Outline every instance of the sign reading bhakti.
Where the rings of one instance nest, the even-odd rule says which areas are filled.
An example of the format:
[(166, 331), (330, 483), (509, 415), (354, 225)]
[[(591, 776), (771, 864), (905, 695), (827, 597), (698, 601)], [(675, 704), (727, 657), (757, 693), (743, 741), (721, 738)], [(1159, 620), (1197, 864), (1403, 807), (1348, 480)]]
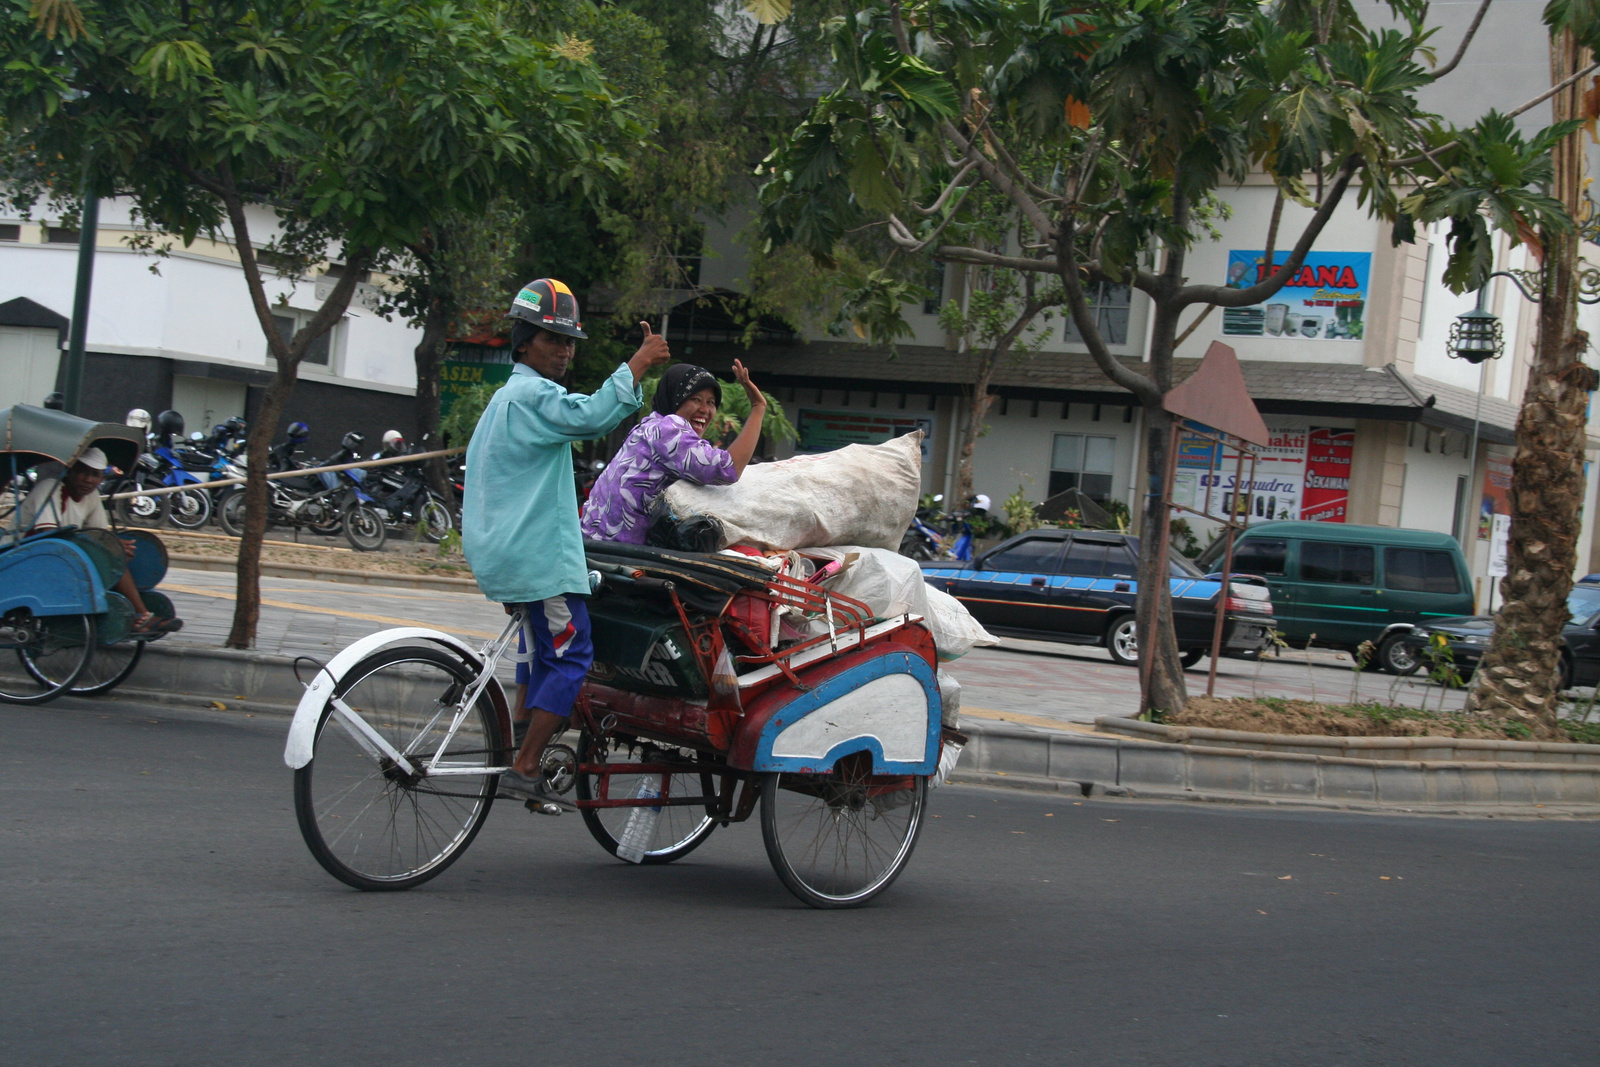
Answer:
[[(1301, 267), (1279, 292), (1262, 304), (1247, 307), (1223, 309), (1222, 333), (1227, 336), (1254, 336), (1301, 340), (1362, 340), (1364, 333), (1364, 312), (1370, 277), (1371, 252), (1310, 252)], [(1229, 288), (1244, 289), (1265, 279), (1270, 273), (1262, 251), (1230, 250), (1226, 283)], [(1274, 265), (1280, 265), (1289, 257), (1287, 250), (1274, 255)]]
[[(1346, 428), (1306, 428), (1294, 425), (1271, 426), (1269, 443), (1258, 450), (1247, 522), (1301, 519), (1307, 521), (1346, 522), (1350, 476), (1355, 430)], [(1174, 484), (1174, 501), (1223, 519), (1236, 504), (1236, 452), (1190, 433), (1180, 434)]]
[(796, 415), (796, 428), (798, 432), (797, 452), (826, 452), (851, 444), (879, 444), (919, 429), (924, 431), (922, 446), (923, 458), (927, 460), (933, 428), (933, 418), (913, 415), (892, 414), (868, 410), (824, 411), (801, 409)]

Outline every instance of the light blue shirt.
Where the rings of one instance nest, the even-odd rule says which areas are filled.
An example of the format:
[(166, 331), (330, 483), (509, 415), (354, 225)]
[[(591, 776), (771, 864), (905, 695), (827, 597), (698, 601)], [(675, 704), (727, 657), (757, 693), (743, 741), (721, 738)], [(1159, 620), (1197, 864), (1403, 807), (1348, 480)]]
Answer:
[(583, 552), (570, 443), (602, 437), (643, 402), (629, 366), (625, 363), (591, 396), (572, 394), (526, 365), (516, 363), (509, 381), (494, 394), (478, 423), (467, 452), (462, 531), (464, 553), (480, 588), (489, 599), (504, 603), (538, 601), (563, 593), (588, 594), (587, 566)]

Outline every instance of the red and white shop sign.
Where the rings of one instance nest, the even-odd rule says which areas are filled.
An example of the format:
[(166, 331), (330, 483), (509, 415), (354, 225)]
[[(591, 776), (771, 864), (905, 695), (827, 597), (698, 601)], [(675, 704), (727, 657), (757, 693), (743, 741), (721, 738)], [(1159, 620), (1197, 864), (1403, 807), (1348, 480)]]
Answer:
[(1349, 429), (1313, 428), (1309, 431), (1306, 455), (1306, 473), (1301, 505), (1301, 519), (1307, 521), (1345, 522), (1348, 503), (1350, 474), (1355, 432)]

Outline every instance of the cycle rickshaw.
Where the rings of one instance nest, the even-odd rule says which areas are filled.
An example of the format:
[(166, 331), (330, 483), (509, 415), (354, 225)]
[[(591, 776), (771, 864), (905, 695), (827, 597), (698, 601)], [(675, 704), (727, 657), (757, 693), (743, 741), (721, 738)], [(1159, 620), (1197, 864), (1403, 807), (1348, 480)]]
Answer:
[(144, 641), (133, 634), (134, 607), (112, 588), (125, 571), (131, 571), (147, 607), (158, 616), (171, 617), (172, 603), (153, 588), (166, 573), (167, 552), (158, 538), (144, 531), (131, 532), (136, 551), (130, 560), (116, 535), (99, 529), (54, 528), (27, 536), (20, 526), (20, 500), (36, 467), (53, 462), (65, 468), (88, 447), (100, 448), (113, 466), (129, 470), (143, 446), (143, 432), (121, 424), (97, 422), (26, 404), (0, 410), (0, 467), (7, 479), (6, 510), (0, 529), (0, 703), (41, 704), (65, 693), (88, 695), (110, 691), (130, 674), (142, 656)]
[[(595, 663), (572, 715), (577, 742), (547, 748), (542, 769), (556, 800), (545, 808), (575, 810), (606, 851), (647, 864), (668, 863), (692, 852), (718, 827), (759, 816), (767, 853), (780, 879), (801, 901), (818, 908), (858, 907), (886, 889), (908, 861), (922, 827), (930, 777), (938, 770), (943, 743), (960, 737), (943, 731), (934, 639), (915, 614), (875, 620), (866, 604), (737, 558), (587, 541)], [(300, 829), (315, 858), (333, 877), (362, 890), (409, 889), (437, 875), (462, 854), (484, 823), (511, 757), (509, 708), (494, 671), (525, 621), (515, 615), (498, 638), (475, 648), (448, 634), (420, 627), (378, 632), (342, 650), (310, 680), (290, 729), (284, 760), (295, 772), (295, 803)]]

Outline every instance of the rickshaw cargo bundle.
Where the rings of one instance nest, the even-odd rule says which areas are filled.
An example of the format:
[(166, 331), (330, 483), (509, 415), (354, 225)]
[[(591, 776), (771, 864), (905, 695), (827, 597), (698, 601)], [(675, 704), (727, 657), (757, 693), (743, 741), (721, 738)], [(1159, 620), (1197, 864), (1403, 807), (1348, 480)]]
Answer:
[(1000, 642), (986, 631), (957, 599), (925, 582), (918, 562), (887, 549), (850, 546), (802, 549), (802, 554), (814, 561), (837, 560), (845, 564), (841, 572), (823, 582), (827, 589), (866, 603), (877, 618), (890, 618), (908, 613), (922, 616), (934, 639), (941, 662), (955, 660), (977, 646), (996, 646)]
[(921, 489), (921, 448), (923, 433), (919, 430), (879, 445), (850, 444), (838, 450), (749, 466), (736, 484), (722, 486), (698, 486), (685, 481), (676, 482), (663, 494), (672, 514), (682, 521), (700, 515), (714, 517), (722, 525), (722, 545), (750, 544), (768, 551), (838, 545), (856, 545), (895, 550), (914, 516)]

